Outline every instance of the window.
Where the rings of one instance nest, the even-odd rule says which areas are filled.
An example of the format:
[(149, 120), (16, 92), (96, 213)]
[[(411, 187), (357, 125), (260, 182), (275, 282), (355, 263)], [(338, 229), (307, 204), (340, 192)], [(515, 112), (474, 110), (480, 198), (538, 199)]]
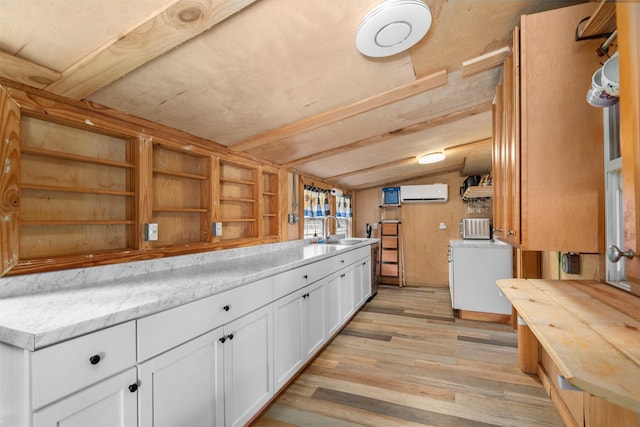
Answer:
[(315, 236), (322, 236), (324, 232), (323, 228), (325, 219), (331, 215), (337, 217), (337, 222), (335, 230), (335, 234), (344, 235), (345, 237), (350, 235), (352, 211), (351, 208), (351, 196), (347, 195), (341, 196), (331, 196), (330, 191), (328, 190), (308, 185), (304, 185), (304, 238), (311, 238)]

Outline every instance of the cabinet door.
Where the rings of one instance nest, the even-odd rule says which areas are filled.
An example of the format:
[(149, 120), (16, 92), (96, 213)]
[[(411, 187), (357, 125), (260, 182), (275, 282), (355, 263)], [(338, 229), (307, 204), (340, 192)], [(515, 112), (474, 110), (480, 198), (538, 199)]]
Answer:
[(303, 295), (306, 295), (306, 290), (304, 289), (282, 298), (274, 303), (274, 335), (275, 339), (274, 350), (275, 358), (274, 362), (275, 382), (275, 387), (279, 388), (289, 380), (295, 372), (299, 369), (303, 362), (303, 326), (301, 321), (302, 315)]
[(212, 331), (139, 365), (140, 383), (139, 409), (140, 427), (207, 426), (223, 426), (223, 406), (224, 402), (221, 352), (222, 346), (218, 340), (222, 335), (222, 327)]
[(329, 277), (325, 286), (326, 292), (326, 325), (327, 337), (329, 337), (335, 333), (342, 323), (341, 308), (341, 279), (340, 274), (334, 274)]
[(225, 422), (225, 426), (237, 426), (244, 425), (272, 396), (274, 391), (273, 382), (273, 305), (268, 305), (249, 314), (225, 326), (225, 335), (227, 339), (224, 344)]
[(640, 91), (640, 47), (638, 41), (640, 37), (640, 5), (636, 2), (616, 2), (616, 16), (618, 27), (618, 35), (620, 58), (620, 74), (622, 91), (620, 96), (621, 128), (620, 137), (621, 143), (624, 210), (624, 223), (625, 249), (632, 249), (636, 255), (632, 260), (624, 258), (627, 279), (636, 289), (636, 293), (640, 293), (640, 239), (638, 235), (640, 227), (640, 185), (638, 178), (640, 170), (640, 100), (637, 96)]
[(353, 293), (353, 304), (354, 308), (360, 307), (364, 297), (362, 283), (362, 277), (363, 273), (362, 268), (362, 262), (358, 261), (355, 265), (353, 271), (353, 278), (352, 276), (353, 283), (352, 287)]
[(589, 105), (585, 100), (585, 94), (594, 73), (600, 66), (599, 59), (594, 53), (600, 44), (600, 40), (575, 41), (575, 27), (577, 22), (593, 13), (598, 6), (592, 2), (581, 4), (523, 16), (521, 20), (520, 47), (520, 136), (520, 241), (522, 250), (562, 251), (598, 253), (602, 245), (604, 178), (602, 110)]
[(366, 300), (371, 296), (372, 278), (372, 262), (371, 258), (366, 258), (368, 259), (363, 260), (361, 265), (362, 271), (361, 280), (362, 294), (363, 298), (362, 303)]
[(303, 356), (305, 361), (315, 354), (322, 346), (326, 341), (326, 295), (326, 281), (323, 280), (305, 288), (305, 293), (303, 294), (302, 307), (303, 343)]
[(341, 324), (351, 316), (354, 311), (354, 293), (353, 289), (354, 285), (354, 269), (350, 268), (349, 270), (345, 271), (340, 274), (340, 306)]
[(137, 395), (135, 391), (130, 391), (129, 386), (137, 382), (136, 368), (131, 368), (126, 371), (87, 388), (44, 408), (34, 413), (33, 418), (34, 427), (84, 427), (88, 426), (103, 427), (135, 427), (137, 423), (137, 405), (136, 401)]

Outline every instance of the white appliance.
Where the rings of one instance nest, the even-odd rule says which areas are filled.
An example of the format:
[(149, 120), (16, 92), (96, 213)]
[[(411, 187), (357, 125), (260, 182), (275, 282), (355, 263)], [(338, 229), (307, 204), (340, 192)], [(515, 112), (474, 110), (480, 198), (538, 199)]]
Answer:
[(448, 184), (436, 183), (438, 184), (414, 185), (406, 185), (400, 187), (400, 196), (402, 202), (446, 202), (448, 199)]
[(498, 241), (480, 240), (451, 240), (449, 244), (449, 284), (453, 308), (461, 310), (501, 314), (511, 314), (511, 304), (500, 291), (496, 284), (497, 279), (512, 278), (512, 249), (510, 245)]

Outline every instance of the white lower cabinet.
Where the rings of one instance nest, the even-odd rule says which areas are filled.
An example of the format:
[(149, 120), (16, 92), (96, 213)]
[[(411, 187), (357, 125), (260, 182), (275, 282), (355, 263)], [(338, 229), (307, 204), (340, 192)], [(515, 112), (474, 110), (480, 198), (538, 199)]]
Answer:
[(320, 280), (278, 300), (274, 304), (275, 374), (275, 384), (276, 390), (284, 385), (315, 352), (319, 350), (326, 341), (325, 318), (325, 280)]
[(223, 336), (223, 328), (218, 328), (147, 361), (139, 365), (139, 427), (210, 426), (222, 426), (224, 422), (224, 410), (222, 348), (219, 338)]
[(371, 262), (370, 258), (366, 258), (361, 260), (355, 265), (353, 283), (354, 281), (354, 306), (357, 308), (361, 307), (370, 296), (371, 294)]
[(224, 370), (225, 426), (243, 426), (274, 394), (273, 377), (273, 306), (270, 304), (224, 326), (224, 335), (226, 339), (223, 344)]
[(81, 426), (118, 427), (237, 426), (245, 425), (302, 366), (344, 325), (370, 293), (370, 259), (363, 257), (370, 249), (361, 248), (243, 286), (200, 300), (95, 332), (33, 352), (0, 343), (0, 426), (5, 427), (77, 427)]
[(33, 415), (33, 427), (84, 427), (88, 426), (103, 427), (135, 427), (137, 423), (137, 397), (135, 384), (137, 380), (136, 369), (131, 368), (121, 373), (109, 378), (36, 411)]

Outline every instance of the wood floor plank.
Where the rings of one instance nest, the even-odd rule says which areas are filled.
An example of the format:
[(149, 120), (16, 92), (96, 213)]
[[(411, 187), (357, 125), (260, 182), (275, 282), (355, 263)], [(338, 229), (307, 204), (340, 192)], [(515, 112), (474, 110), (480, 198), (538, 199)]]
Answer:
[(523, 373), (518, 369), (517, 337), (510, 325), (464, 320), (455, 317), (447, 288), (421, 288), (381, 286), (377, 294), (274, 401), (255, 422), (254, 426), (293, 427), (319, 426), (344, 427), (365, 426), (384, 427), (405, 426), (409, 427), (430, 426), (563, 426), (562, 420), (537, 377)]

